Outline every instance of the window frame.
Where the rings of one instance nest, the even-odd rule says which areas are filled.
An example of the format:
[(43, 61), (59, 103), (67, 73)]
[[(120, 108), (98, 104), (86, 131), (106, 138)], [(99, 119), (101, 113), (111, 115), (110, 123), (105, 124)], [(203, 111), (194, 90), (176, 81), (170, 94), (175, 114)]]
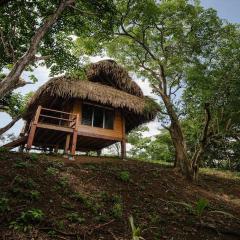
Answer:
[[(108, 130), (114, 130), (115, 114), (115, 109), (110, 107), (106, 107), (101, 105), (89, 103), (88, 102), (84, 102), (83, 104), (82, 102), (82, 109), (81, 114), (83, 117), (83, 111), (84, 105), (89, 105), (93, 107), (92, 115), (91, 120), (91, 125), (89, 125), (83, 124), (83, 120), (81, 117), (81, 125), (87, 126), (90, 127), (103, 129)], [(93, 125), (94, 123), (94, 119), (95, 109), (96, 107), (101, 109), (103, 112), (103, 127), (97, 127)], [(106, 119), (105, 121), (106, 116), (105, 111), (106, 113), (106, 110), (112, 111), (113, 115), (113, 128), (107, 128), (105, 127)]]

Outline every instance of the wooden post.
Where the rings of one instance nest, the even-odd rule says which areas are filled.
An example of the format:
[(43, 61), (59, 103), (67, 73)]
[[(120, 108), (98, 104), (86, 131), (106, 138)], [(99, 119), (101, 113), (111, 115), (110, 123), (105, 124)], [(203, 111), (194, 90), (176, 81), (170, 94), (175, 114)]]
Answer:
[(31, 125), (31, 127), (28, 138), (27, 143), (27, 147), (26, 145), (27, 150), (30, 150), (31, 149), (35, 134), (38, 122), (42, 107), (39, 105), (36, 112), (34, 119)]
[(67, 134), (66, 139), (64, 152), (66, 153), (64, 154), (68, 154), (70, 144), (70, 140), (71, 136), (70, 134)]
[(126, 158), (126, 140), (122, 140), (121, 143), (121, 158), (124, 159)]
[(54, 149), (54, 153), (57, 154), (59, 149), (59, 145), (55, 145)]
[(102, 152), (102, 149), (98, 150), (97, 151), (97, 157), (100, 157)]
[(121, 157), (122, 159), (126, 158), (126, 139), (125, 124), (125, 119), (123, 115), (123, 111), (122, 114), (122, 134), (121, 149)]
[(73, 133), (72, 144), (71, 149), (71, 153), (74, 157), (75, 154), (77, 142), (78, 130), (78, 129), (80, 118), (79, 114), (77, 114), (76, 118), (76, 122), (75, 127)]

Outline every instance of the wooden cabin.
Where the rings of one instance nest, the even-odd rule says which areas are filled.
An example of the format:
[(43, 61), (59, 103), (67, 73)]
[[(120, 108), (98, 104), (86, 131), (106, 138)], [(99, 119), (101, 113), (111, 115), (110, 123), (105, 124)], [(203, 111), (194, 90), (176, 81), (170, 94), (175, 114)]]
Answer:
[(140, 88), (129, 76), (127, 71), (115, 62), (111, 60), (105, 60), (90, 65), (87, 71), (85, 80), (75, 78), (66, 76), (56, 77), (51, 79), (36, 91), (28, 105), (24, 118), (26, 122), (22, 135), (26, 137), (26, 142), (25, 146), (28, 151), (32, 148), (43, 149), (53, 149), (57, 152), (60, 148), (66, 153), (74, 155), (76, 151), (97, 151), (98, 153), (104, 148), (117, 142), (121, 142), (121, 154), (123, 159), (126, 155), (126, 134), (134, 128), (141, 124), (152, 120), (156, 116), (157, 106), (153, 100), (144, 96)]

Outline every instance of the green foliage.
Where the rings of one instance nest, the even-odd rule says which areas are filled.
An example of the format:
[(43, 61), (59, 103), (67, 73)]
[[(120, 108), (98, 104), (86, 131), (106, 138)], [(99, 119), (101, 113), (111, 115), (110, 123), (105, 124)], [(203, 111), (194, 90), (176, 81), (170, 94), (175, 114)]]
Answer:
[(47, 174), (54, 176), (58, 175), (59, 171), (59, 170), (53, 167), (48, 167), (46, 171)]
[(33, 208), (34, 209), (31, 209), (21, 213), (20, 217), (17, 218), (16, 221), (13, 221), (11, 222), (9, 227), (15, 230), (20, 230), (27, 231), (33, 225), (35, 225), (43, 221), (45, 216), (42, 210)]
[(122, 204), (120, 203), (115, 203), (112, 208), (111, 211), (113, 217), (117, 219), (121, 218), (123, 215), (123, 211)]
[(202, 198), (197, 201), (194, 209), (196, 214), (197, 214), (198, 217), (201, 217), (204, 211), (208, 206), (209, 205), (209, 201), (205, 199)]
[(14, 180), (15, 186), (20, 187), (22, 187), (28, 189), (35, 189), (37, 187), (37, 183), (31, 178), (24, 179), (21, 175), (17, 175)]
[(61, 177), (58, 182), (58, 185), (62, 188), (67, 188), (68, 186), (68, 181), (67, 177)]
[(142, 238), (141, 235), (141, 231), (140, 227), (137, 227), (135, 226), (133, 216), (130, 216), (129, 219), (131, 229), (132, 233), (132, 240), (144, 240), (143, 236)]
[(18, 163), (17, 161), (14, 165), (15, 168), (27, 168), (31, 167), (31, 163), (30, 165), (29, 163), (25, 161), (26, 162), (20, 161)]
[[(4, 98), (0, 99), (0, 111), (3, 111), (7, 113), (13, 118), (19, 116), (21, 116), (24, 112), (26, 107), (27, 101), (28, 103), (30, 96), (31, 98), (32, 93), (26, 94), (27, 95), (22, 95), (19, 93), (11, 93), (7, 95)], [(2, 75), (2, 78), (0, 77), (0, 82), (5, 75)]]
[(33, 209), (35, 208), (31, 209), (25, 212), (22, 212), (20, 218), (18, 220), (21, 222), (28, 224), (33, 224), (41, 222), (44, 218), (44, 213), (39, 209)]
[(0, 153), (5, 153), (9, 151), (9, 149), (4, 147), (0, 147)]
[(83, 223), (85, 222), (85, 218), (81, 217), (77, 212), (71, 212), (73, 213), (68, 213), (66, 216), (68, 220), (74, 223)]
[(4, 213), (10, 210), (9, 201), (9, 199), (5, 197), (0, 197), (0, 213)]
[(119, 179), (124, 182), (129, 182), (130, 180), (130, 173), (127, 171), (121, 171), (118, 176)]
[(36, 161), (37, 161), (39, 157), (37, 153), (30, 153), (29, 158), (30, 160), (35, 162)]
[(160, 134), (159, 134), (154, 137), (144, 137), (144, 133), (150, 130), (146, 127), (142, 126), (132, 131), (128, 134), (128, 143), (132, 144), (131, 145), (131, 148), (129, 152), (128, 152), (131, 157), (142, 160), (149, 161), (154, 161), (173, 162), (174, 156), (174, 150), (171, 138), (169, 132), (165, 130), (161, 130)]
[(29, 196), (31, 200), (39, 200), (40, 196), (40, 192), (36, 190), (32, 190), (31, 192), (30, 190)]
[[(215, 10), (203, 8), (198, 1), (181, 0), (177, 1), (150, 1), (138, 0), (128, 1), (123, 0), (116, 3), (119, 14), (117, 16), (119, 25), (115, 29), (116, 34), (112, 41), (106, 44), (107, 54), (120, 62), (130, 70), (136, 73), (140, 79), (146, 79), (152, 87), (153, 93), (159, 96), (159, 103), (161, 107), (158, 118), (166, 126), (170, 126), (174, 118), (180, 121), (180, 126), (184, 131), (184, 136), (187, 142), (187, 151), (191, 157), (199, 143), (204, 121), (204, 114), (203, 107), (206, 102), (210, 103), (212, 120), (209, 133), (210, 139), (207, 151), (208, 156), (206, 160), (212, 165), (216, 164), (213, 159), (221, 160), (224, 164), (236, 169), (240, 167), (239, 160), (239, 112), (238, 108), (239, 104), (239, 64), (238, 66), (240, 40), (239, 35), (239, 25), (230, 24), (220, 19)], [(133, 156), (139, 156), (143, 159), (149, 156), (147, 149), (151, 143), (151, 139), (139, 137), (137, 146), (131, 150)], [(172, 155), (167, 150), (167, 158), (171, 159)], [(152, 149), (157, 149), (158, 142)], [(137, 154), (132, 151), (137, 149)]]
[[(58, 20), (43, 38), (37, 50), (37, 56), (47, 57), (41, 61), (32, 61), (26, 70), (32, 72), (36, 66), (46, 65), (50, 70), (52, 75), (64, 72), (78, 68), (78, 58), (74, 56), (73, 48), (75, 43), (72, 36), (91, 39), (108, 39), (111, 35), (115, 8), (111, 0), (104, 0), (100, 2), (96, 1), (88, 1), (76, 0), (73, 7), (68, 7), (62, 14)], [(12, 69), (13, 65), (27, 50), (29, 46), (30, 40), (35, 33), (37, 28), (43, 24), (45, 20), (55, 12), (59, 5), (59, 1), (44, 1), (26, 1), (19, 5), (18, 1), (8, 2), (1, 7), (0, 11), (1, 33), (2, 44), (0, 46), (0, 72), (5, 68)], [(30, 73), (30, 79), (33, 83), (37, 81), (36, 77)], [(17, 18), (17, 22), (12, 20)]]

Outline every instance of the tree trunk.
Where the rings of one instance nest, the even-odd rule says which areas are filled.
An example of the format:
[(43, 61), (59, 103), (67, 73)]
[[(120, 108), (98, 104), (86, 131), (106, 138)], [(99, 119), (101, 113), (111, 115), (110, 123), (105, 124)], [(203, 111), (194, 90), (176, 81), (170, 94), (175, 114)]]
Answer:
[(20, 85), (18, 84), (20, 76), (25, 69), (35, 57), (39, 44), (47, 32), (57, 20), (66, 7), (73, 3), (76, 0), (62, 0), (59, 6), (53, 14), (49, 17), (47, 19), (42, 26), (37, 29), (35, 34), (31, 39), (29, 48), (25, 54), (15, 63), (12, 69), (8, 75), (0, 82), (0, 99), (1, 99)]
[(210, 107), (209, 103), (205, 103), (205, 107), (204, 105), (205, 111), (205, 125), (203, 129), (202, 137), (198, 148), (193, 155), (191, 162), (192, 163), (193, 179), (196, 181), (198, 181), (199, 165), (200, 160), (201, 160), (205, 150), (208, 144), (209, 138), (209, 134), (208, 134), (210, 122), (211, 120)]
[(169, 129), (171, 137), (175, 150), (175, 168), (180, 170), (184, 176), (191, 180), (193, 175), (192, 172), (191, 161), (188, 157), (187, 152), (186, 145), (184, 137), (180, 123), (177, 115), (174, 109), (169, 97), (166, 94), (162, 93), (161, 96), (166, 107), (169, 116), (171, 121), (171, 124)]
[(13, 118), (11, 122), (6, 125), (5, 127), (1, 128), (0, 129), (0, 136), (11, 128), (17, 121), (21, 119), (21, 118), (22, 117), (18, 116), (14, 118)]

